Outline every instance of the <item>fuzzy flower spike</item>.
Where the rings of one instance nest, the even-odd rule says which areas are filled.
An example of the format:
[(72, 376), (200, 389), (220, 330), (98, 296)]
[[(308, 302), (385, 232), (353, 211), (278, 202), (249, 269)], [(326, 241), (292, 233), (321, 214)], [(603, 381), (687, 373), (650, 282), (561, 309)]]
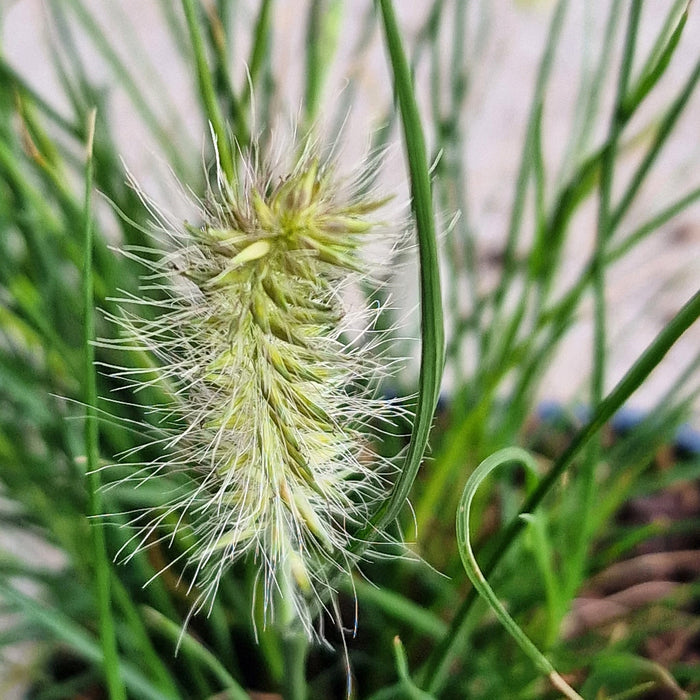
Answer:
[(218, 172), (217, 184), (199, 204), (201, 226), (176, 225), (142, 192), (142, 198), (171, 244), (169, 254), (140, 250), (124, 251), (151, 269), (141, 290), (157, 290), (156, 317), (150, 321), (129, 310), (127, 304), (144, 304), (144, 299), (123, 298), (123, 314), (112, 318), (125, 332), (116, 345), (154, 353), (159, 361), (158, 378), (132, 370), (114, 371), (137, 387), (156, 382), (169, 387), (168, 426), (156, 440), (164, 457), (136, 472), (139, 479), (184, 472), (187, 480), (165, 508), (139, 514), (139, 540), (144, 547), (153, 542), (157, 526), (177, 518), (178, 528), (188, 528), (186, 559), (199, 594), (196, 610), (212, 601), (222, 574), (233, 561), (249, 554), (258, 565), (269, 617), (276, 590), (285, 591), (310, 635), (313, 627), (308, 603), (314, 596), (325, 600), (330, 590), (329, 575), (354, 565), (352, 532), (364, 527), (378, 502), (386, 498), (390, 463), (372, 452), (367, 426), (395, 417), (398, 408), (378, 395), (378, 384), (394, 364), (377, 353), (387, 338), (374, 327), (382, 308), (363, 304), (352, 310), (347, 292), (370, 276), (369, 266), (359, 251), (368, 237), (381, 232), (383, 240), (394, 240), (373, 215), (387, 201), (364, 195), (366, 176), (338, 178), (333, 161), (323, 161), (309, 144), (287, 175), (281, 175), (250, 157), (242, 180), (232, 185)]

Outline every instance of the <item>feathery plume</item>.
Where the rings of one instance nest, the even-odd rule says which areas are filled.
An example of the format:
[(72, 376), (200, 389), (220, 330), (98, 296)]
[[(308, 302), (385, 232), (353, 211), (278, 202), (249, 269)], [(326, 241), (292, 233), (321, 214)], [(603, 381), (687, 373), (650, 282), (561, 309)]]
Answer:
[[(137, 188), (166, 242), (166, 250), (126, 249), (125, 253), (149, 268), (140, 290), (152, 298), (123, 297), (121, 314), (110, 317), (124, 332), (110, 345), (154, 354), (158, 369), (113, 369), (113, 374), (129, 381), (133, 389), (154, 384), (168, 387), (168, 404), (157, 408), (161, 459), (138, 470), (137, 480), (177, 474), (186, 478), (167, 505), (138, 514), (138, 541), (143, 547), (160, 535), (159, 526), (177, 519), (175, 529), (189, 533), (184, 556), (198, 591), (195, 611), (212, 602), (222, 574), (233, 561), (248, 555), (257, 563), (269, 614), (278, 590), (291, 591), (293, 607), (310, 635), (313, 627), (308, 603), (315, 595), (322, 603), (331, 593), (328, 575), (353, 567), (353, 533), (365, 525), (378, 502), (386, 498), (392, 463), (374, 453), (367, 434), (371, 425), (395, 418), (399, 408), (378, 393), (379, 382), (396, 364), (381, 353), (387, 335), (374, 328), (382, 309), (379, 304), (352, 309), (347, 291), (370, 278), (373, 267), (362, 254), (365, 241), (379, 234), (394, 246), (398, 238), (375, 215), (388, 200), (365, 194), (373, 165), (369, 164), (356, 177), (340, 177), (333, 159), (322, 159), (310, 141), (287, 170), (248, 153), (239, 182), (228, 182), (218, 167), (216, 182), (199, 205), (199, 225), (177, 224), (152, 200)], [(138, 312), (146, 304), (156, 309), (152, 319)]]

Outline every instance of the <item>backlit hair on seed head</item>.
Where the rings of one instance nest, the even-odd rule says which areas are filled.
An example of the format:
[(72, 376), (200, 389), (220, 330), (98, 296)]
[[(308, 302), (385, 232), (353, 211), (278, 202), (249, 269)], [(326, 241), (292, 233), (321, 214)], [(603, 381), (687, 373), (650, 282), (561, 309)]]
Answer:
[[(291, 591), (295, 611), (310, 635), (313, 631), (309, 602), (333, 597), (329, 577), (354, 567), (353, 532), (361, 530), (388, 493), (393, 463), (374, 452), (369, 427), (393, 420), (403, 409), (379, 393), (380, 382), (397, 366), (384, 352), (388, 335), (376, 329), (383, 305), (350, 304), (347, 292), (379, 270), (362, 252), (369, 239), (389, 241), (382, 258), (389, 262), (398, 239), (396, 228), (382, 221), (381, 212), (388, 200), (365, 191), (373, 170), (366, 166), (353, 176), (339, 176), (334, 160), (322, 157), (316, 143), (307, 139), (291, 165), (265, 160), (256, 147), (242, 157), (238, 182), (228, 182), (217, 165), (216, 181), (198, 204), (198, 223), (179, 225), (134, 184), (156, 223), (154, 234), (164, 248), (128, 248), (123, 252), (146, 267), (140, 296), (124, 295), (121, 313), (110, 317), (121, 330), (121, 339), (107, 342), (110, 346), (154, 355), (157, 368), (115, 368), (111, 372), (136, 390), (153, 385), (165, 390), (167, 401), (153, 409), (157, 445), (163, 455), (139, 468), (132, 478), (141, 481), (163, 477), (173, 491), (168, 505), (136, 514), (139, 549), (182, 533), (188, 548), (182, 556), (197, 594), (195, 611), (212, 603), (222, 575), (232, 562), (247, 556), (257, 563), (268, 618), (278, 590)], [(144, 305), (156, 313), (142, 316)]]

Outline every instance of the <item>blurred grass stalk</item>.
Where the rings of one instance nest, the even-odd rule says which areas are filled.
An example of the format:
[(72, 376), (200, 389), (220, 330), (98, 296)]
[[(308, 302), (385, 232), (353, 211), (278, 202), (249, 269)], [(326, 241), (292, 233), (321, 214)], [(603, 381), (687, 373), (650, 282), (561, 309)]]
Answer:
[(92, 537), (95, 588), (99, 614), (100, 639), (102, 647), (106, 682), (110, 697), (116, 700), (126, 700), (126, 693), (120, 674), (111, 597), (110, 564), (104, 532), (99, 464), (99, 436), (96, 412), (97, 402), (97, 388), (95, 375), (94, 326), (94, 285), (92, 276), (93, 264), (93, 224), (92, 201), (93, 175), (93, 150), (96, 116), (94, 108), (88, 115), (86, 150), (85, 185), (83, 285), (84, 291), (84, 377), (86, 414), (85, 418), (86, 480), (88, 495), (88, 517), (92, 519), (90, 530)]
[[(700, 58), (658, 116), (644, 111), (646, 98), (664, 77), (683, 38), (689, 2), (673, 0), (645, 56), (636, 55), (643, 17), (641, 0), (611, 1), (599, 51), (585, 41), (573, 125), (556, 173), (545, 159), (545, 108), (571, 3), (555, 3), (530, 106), (498, 282), (488, 289), (479, 266), (479, 245), (468, 204), (468, 109), (475, 70), (484, 56), (494, 12), (489, 3), (436, 0), (410, 42), (388, 0), (369, 7), (350, 61), (360, 62), (376, 27), (381, 24), (397, 101), (384, 115), (374, 142), (385, 144), (402, 124), (419, 244), (422, 356), (420, 376), (397, 387), (405, 396), (417, 391), (417, 416), (403, 468), (386, 506), (375, 515), (376, 527), (393, 526), (410, 491), (422, 557), (454, 578), (448, 582), (425, 567), (395, 561), (365, 568), (377, 589), (357, 580), (358, 604), (378, 614), (361, 616), (360, 687), (373, 697), (540, 697), (544, 691), (530, 665), (502, 663), (509, 643), (465, 588), (453, 524), (462, 484), (479, 463), (504, 446), (528, 444), (524, 428), (534, 411), (542, 374), (589, 297), (594, 301), (593, 369), (589, 392), (590, 416), (536, 484), (503, 478), (496, 487), (501, 509), (498, 532), (476, 550), (513, 615), (543, 651), (571, 670), (590, 666), (586, 698), (620, 675), (605, 645), (585, 652), (561, 637), (562, 622), (586, 579), (653, 531), (640, 527), (616, 541), (610, 519), (632, 493), (653, 493), (660, 485), (645, 470), (656, 448), (673, 435), (697, 395), (697, 358), (631, 437), (613, 449), (602, 445), (598, 431), (637, 389), (700, 311), (698, 294), (685, 305), (607, 397), (604, 393), (608, 347), (606, 290), (615, 263), (700, 199), (700, 183), (695, 183), (640, 224), (630, 228), (627, 217), (698, 86)], [(135, 446), (127, 426), (143, 420), (159, 401), (159, 388), (128, 396), (106, 375), (85, 368), (115, 362), (109, 351), (89, 344), (94, 332), (87, 313), (84, 337), (75, 323), (87, 302), (111, 312), (116, 289), (136, 289), (140, 269), (108, 250), (107, 230), (125, 245), (146, 245), (149, 214), (125, 181), (106, 92), (93, 78), (75, 37), (79, 34), (98, 52), (177, 176), (197, 193), (202, 187), (196, 150), (187, 144), (175, 102), (143, 51), (137, 68), (125, 59), (119, 35), (106, 30), (90, 2), (49, 2), (54, 68), (69, 109), (63, 114), (0, 53), (0, 497), (0, 524), (10, 536), (27, 533), (62, 553), (64, 564), (55, 571), (6, 552), (0, 553), (0, 612), (18, 613), (0, 635), (1, 648), (47, 635), (86, 663), (85, 683), (106, 681), (112, 695), (151, 698), (212, 697), (220, 691), (242, 699), (254, 668), (260, 688), (289, 688), (290, 697), (327, 697), (339, 670), (322, 653), (290, 677), (290, 664), (305, 665), (279, 629), (262, 630), (263, 606), (250, 597), (253, 569), (242, 567), (226, 578), (210, 615), (183, 636), (179, 658), (172, 656), (187, 608), (175, 559), (191, 545), (183, 534), (118, 568), (109, 563), (131, 536), (122, 516), (113, 517), (119, 529), (88, 522), (84, 513), (119, 513), (162, 501), (177, 479), (136, 491), (115, 483), (131, 469), (126, 464), (98, 473), (94, 466)], [(243, 3), (157, 0), (164, 27), (189, 66), (202, 123), (211, 123), (228, 176), (235, 179), (237, 144), (250, 138), (249, 110), (254, 105), (263, 146), (283, 77), (274, 73), (275, 2)], [(350, 6), (340, 0), (310, 0), (305, 18), (304, 128), (343, 123), (359, 83), (351, 77), (334, 112), (325, 90), (332, 63), (338, 59)], [(445, 239), (446, 366), (455, 379), (446, 413), (434, 431), (432, 459), (419, 471), (438, 394), (443, 354), (442, 315), (432, 201), (445, 213), (461, 212)], [(559, 290), (564, 248), (581, 207), (598, 198), (596, 248), (567, 289)], [(72, 183), (84, 181), (100, 190), (123, 216), (88, 227), (90, 203)], [(676, 682), (653, 665), (631, 664), (623, 683)], [(430, 79), (427, 111), (420, 117), (412, 76), (426, 66)], [(88, 115), (97, 107), (99, 115), (87, 179), (78, 153), (90, 135)], [(232, 46), (244, 30), (252, 37), (246, 68), (232, 64)], [(487, 520), (493, 494), (482, 488), (472, 504), (473, 525)], [(673, 465), (663, 484), (698, 476), (696, 468)], [(618, 72), (612, 113), (603, 112), (605, 84)], [(99, 445), (92, 417), (83, 435), (80, 400), (99, 421)], [(73, 678), (46, 689), (47, 696), (68, 696)], [(172, 105), (176, 127), (164, 124), (156, 105)], [(636, 654), (639, 644), (632, 633), (615, 651)], [(601, 143), (593, 143), (594, 125), (606, 119), (609, 127)], [(640, 155), (624, 182), (622, 160), (637, 150)], [(90, 477), (87, 496), (79, 456), (87, 454)], [(627, 21), (621, 57), (615, 51), (626, 9)], [(38, 599), (22, 591), (28, 580), (42, 591)], [(115, 6), (115, 17), (127, 31), (130, 18)], [(80, 377), (95, 379), (85, 397)], [(686, 670), (686, 677), (700, 688), (700, 676)], [(154, 360), (133, 354), (144, 369)], [(83, 545), (93, 535), (94, 551)]]

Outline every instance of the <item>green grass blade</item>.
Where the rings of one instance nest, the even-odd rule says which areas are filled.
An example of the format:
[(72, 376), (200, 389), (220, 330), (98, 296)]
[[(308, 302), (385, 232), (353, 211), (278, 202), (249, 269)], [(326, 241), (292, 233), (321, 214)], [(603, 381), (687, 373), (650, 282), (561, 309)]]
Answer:
[(546, 633), (542, 636), (545, 640), (544, 648), (551, 648), (557, 639), (561, 621), (567, 610), (570, 601), (564, 592), (557, 565), (557, 560), (548, 526), (549, 522), (548, 514), (541, 510), (537, 513), (528, 515), (528, 534), (530, 542), (529, 547), (542, 576), (548, 616), (546, 628)]
[[(614, 0), (610, 5), (604, 35), (596, 65), (589, 75), (585, 68), (585, 57), (582, 68), (583, 75), (576, 103), (574, 124), (557, 179), (558, 182), (567, 182), (572, 170), (588, 148), (599, 110), (601, 95), (606, 82), (605, 77), (609, 74), (612, 51), (623, 4), (622, 0)], [(584, 37), (584, 55), (592, 46), (593, 42), (590, 37)], [(593, 7), (588, 6), (587, 10), (589, 14), (594, 16)], [(584, 20), (584, 26), (593, 21), (589, 15), (588, 20)]]
[(166, 637), (180, 648), (181, 653), (188, 655), (212, 673), (222, 684), (228, 692), (228, 696), (234, 700), (249, 700), (249, 695), (230, 674), (219, 660), (200, 642), (178, 625), (151, 607), (144, 607), (143, 613), (148, 624)]
[[(439, 131), (439, 145), (445, 152), (436, 169), (436, 182), (440, 187), (442, 207), (444, 211), (459, 212), (459, 217), (449, 233), (451, 249), (447, 256), (451, 281), (448, 302), (449, 312), (456, 327), (447, 348), (447, 362), (451, 365), (459, 384), (464, 380), (461, 359), (466, 355), (463, 348), (467, 333), (460, 330), (460, 280), (466, 278), (472, 311), (472, 326), (476, 331), (478, 341), (473, 362), (478, 365), (481, 346), (482, 305), (479, 300), (480, 276), (474, 231), (470, 219), (467, 172), (467, 150), (465, 146), (464, 108), (466, 98), (470, 91), (471, 74), (465, 56), (469, 40), (468, 4), (460, 2), (455, 4), (453, 18), (453, 49), (451, 59), (452, 76), (450, 82), (451, 91), (450, 110)], [(438, 63), (439, 57), (435, 57), (434, 62)]]
[[(618, 80), (617, 93), (605, 149), (603, 153), (600, 176), (596, 258), (598, 265), (594, 263), (594, 267), (602, 269), (605, 243), (611, 232), (611, 222), (610, 218), (611, 198), (618, 142), (623, 128), (627, 118), (623, 108), (634, 55), (642, 6), (640, 0), (633, 0), (630, 6), (630, 15)], [(594, 269), (594, 278), (598, 270)]]
[(110, 593), (110, 563), (106, 548), (100, 493), (98, 430), (96, 415), (97, 394), (95, 370), (95, 351), (92, 343), (94, 336), (93, 234), (92, 205), (93, 166), (93, 141), (95, 126), (96, 110), (89, 115), (85, 185), (84, 237), (84, 324), (85, 400), (86, 408), (85, 435), (87, 470), (86, 482), (88, 493), (88, 515), (92, 517), (91, 534), (94, 554), (96, 598), (98, 602), (100, 632), (106, 681), (112, 700), (126, 700), (126, 693), (120, 673), (116, 637)]
[[(138, 36), (137, 26), (141, 19), (138, 13), (129, 12), (121, 3), (113, 3), (109, 8), (109, 32), (114, 36), (120, 36), (119, 44), (123, 54), (127, 55), (131, 64), (139, 66), (136, 75), (140, 86), (147, 86), (146, 90), (142, 87), (136, 88), (148, 94), (153, 102), (158, 105), (161, 114), (168, 114), (167, 124), (172, 125), (172, 134), (178, 134), (178, 146), (182, 152), (186, 152), (181, 141), (188, 133), (181, 102), (175, 100), (180, 97), (173, 93), (172, 87), (163, 75), (156, 69), (143, 41)], [(87, 21), (92, 25), (92, 33), (96, 34), (97, 45), (102, 46), (102, 39), (106, 38), (93, 18), (89, 17)], [(80, 11), (88, 15), (90, 11), (81, 1)]]
[(381, 610), (383, 614), (398, 621), (417, 633), (426, 635), (439, 640), (447, 632), (447, 625), (435, 614), (402, 595), (384, 587), (376, 586), (357, 577), (351, 584), (347, 584), (343, 589), (349, 594), (355, 594), (360, 603), (367, 603)]
[(614, 247), (611, 247), (607, 254), (607, 262), (609, 263), (622, 257), (638, 243), (652, 233), (657, 230), (667, 222), (700, 198), (700, 187), (697, 187), (664, 209), (637, 228)]
[(307, 51), (306, 55), (305, 116), (305, 126), (307, 131), (312, 128), (318, 117), (324, 83), (331, 65), (333, 55), (335, 51), (341, 23), (343, 5), (341, 0), (313, 0), (309, 10), (306, 43)]
[[(665, 26), (660, 33), (657, 43), (658, 50), (652, 50), (637, 82), (627, 95), (625, 100), (620, 106), (621, 115), (631, 115), (654, 87), (667, 68), (679, 42), (687, 20), (690, 1), (686, 0), (687, 4), (672, 32), (664, 44), (664, 39), (667, 30)], [(671, 22), (675, 14), (675, 8), (671, 8), (666, 25)]]
[(75, 138), (81, 138), (83, 133), (81, 127), (62, 114), (46, 101), (43, 96), (31, 87), (20, 74), (17, 73), (6, 61), (4, 57), (0, 53), (0, 78), (4, 84), (12, 84), (22, 96), (34, 103), (41, 112), (58, 127), (66, 133)]
[(143, 620), (135, 603), (131, 598), (127, 589), (121, 581), (113, 575), (112, 587), (115, 604), (120, 608), (138, 646), (138, 650), (145, 664), (154, 680), (165, 693), (174, 697), (178, 696), (178, 690), (167, 668), (155, 650), (146, 631)]
[(271, 23), (271, 16), (272, 0), (261, 0), (260, 7), (255, 24), (253, 43), (248, 64), (249, 80), (246, 80), (242, 96), (240, 102), (242, 111), (248, 107), (266, 55), (268, 51)]
[(416, 686), (410, 675), (407, 656), (404, 647), (398, 635), (393, 639), (393, 647), (396, 667), (399, 678), (398, 689), (400, 694), (399, 697), (406, 698), (406, 700), (436, 700), (433, 696), (425, 692)]
[[(700, 198), (700, 187), (694, 189), (652, 217), (615, 245), (611, 245), (606, 252), (605, 264), (609, 265), (624, 256), (635, 246)], [(565, 318), (571, 315), (576, 304), (592, 277), (592, 261), (590, 261), (570, 289), (542, 314), (540, 325), (560, 326)], [(550, 338), (545, 342), (545, 346), (552, 345), (554, 339)]]
[(419, 244), (422, 346), (418, 396), (414, 423), (407, 455), (402, 470), (389, 498), (373, 518), (373, 526), (380, 530), (397, 517), (407, 497), (419, 469), (426, 447), (439, 392), (444, 360), (444, 332), (440, 280), (430, 178), (424, 137), (408, 64), (403, 48), (391, 0), (380, 0), (379, 4), (384, 24), (386, 43), (395, 83), (396, 96), (401, 112), (411, 185), (412, 207), (416, 223)]
[(214, 7), (208, 7), (206, 11), (207, 15), (207, 25), (209, 40), (213, 50), (215, 61), (215, 68), (214, 75), (216, 91), (222, 104), (226, 106), (226, 112), (232, 124), (235, 133), (240, 143), (245, 143), (249, 140), (247, 123), (236, 94), (233, 81), (229, 67), (229, 54), (227, 44), (227, 36), (223, 26), (222, 20)]
[(188, 40), (187, 33), (183, 25), (181, 16), (177, 13), (177, 5), (170, 0), (157, 0), (162, 15), (171, 37), (179, 53), (185, 55), (188, 49)]
[(516, 251), (523, 219), (527, 189), (533, 167), (538, 123), (542, 116), (545, 93), (553, 65), (555, 55), (568, 7), (568, 0), (559, 0), (553, 14), (548, 33), (548, 41), (540, 65), (527, 128), (516, 185), (514, 202), (512, 206), (506, 245), (504, 253), (503, 272), (494, 296), (494, 307), (496, 311), (496, 319), (516, 270)]
[[(98, 664), (103, 662), (103, 654), (100, 645), (84, 630), (70, 619), (57, 610), (48, 608), (10, 586), (4, 579), (0, 577), (0, 596), (22, 613), (29, 620), (49, 632), (52, 636), (66, 644), (77, 653), (89, 661)], [(144, 676), (140, 670), (126, 662), (121, 662), (121, 672), (125, 683), (135, 698), (143, 698), (143, 700), (174, 700), (174, 696), (165, 694), (153, 685), (151, 681)]]
[[(656, 337), (614, 388), (595, 410), (589, 422), (577, 434), (563, 454), (555, 461), (547, 475), (542, 479), (521, 510), (522, 514), (530, 513), (536, 509), (562, 474), (571, 464), (591, 438), (613, 415), (645, 380), (677, 340), (700, 316), (700, 291), (698, 291), (681, 309)], [(436, 691), (444, 681), (446, 672), (457, 653), (453, 642), (461, 638), (460, 632), (477, 597), (473, 590), (466, 597), (452, 621), (449, 631), (428, 659), (424, 673), (425, 686), (432, 692)], [(486, 577), (493, 571), (524, 526), (524, 521), (518, 517), (506, 528), (494, 555), (483, 569)]]
[(230, 183), (235, 181), (235, 168), (228, 136), (225, 125), (217, 99), (210, 69), (207, 62), (203, 38), (200, 29), (197, 14), (193, 0), (181, 0), (186, 20), (195, 59), (200, 96), (217, 141), (217, 146), (221, 168)]
[(663, 117), (650, 147), (636, 170), (619, 203), (612, 213), (611, 229), (615, 230), (637, 195), (648, 173), (666, 141), (672, 132), (678, 119), (686, 106), (700, 79), (700, 61), (698, 61), (682, 89)]
[[(608, 145), (604, 152), (599, 185), (598, 212), (595, 248), (592, 261), (593, 317), (593, 366), (590, 382), (590, 399), (592, 407), (599, 405), (603, 398), (606, 366), (607, 322), (605, 283), (605, 252), (610, 235), (611, 199), (618, 143), (626, 119), (622, 107), (627, 91), (634, 56), (642, 6), (640, 0), (634, 0), (630, 6), (628, 26), (618, 78), (617, 92), (607, 138)], [(595, 500), (596, 474), (601, 452), (600, 440), (595, 440), (590, 444), (582, 472), (580, 518), (580, 526), (576, 531), (575, 539), (570, 558), (572, 564), (568, 569), (568, 588), (572, 593), (579, 587), (590, 540)]]
[[(186, 165), (178, 148), (173, 147), (173, 137), (163, 125), (163, 121), (157, 115), (146, 98), (147, 91), (139, 86), (110, 41), (108, 36), (102, 29), (89, 9), (85, 6), (81, 0), (69, 0), (60, 8), (55, 5), (49, 7), (54, 13), (54, 17), (58, 20), (67, 7), (73, 12), (91, 39), (96, 49), (114, 72), (115, 76), (127, 94), (134, 107), (167, 154), (170, 162), (179, 173), (187, 173)], [(81, 78), (87, 81), (88, 75), (86, 71), (81, 71)]]
[(490, 586), (479, 568), (471, 546), (469, 533), (471, 506), (476, 491), (481, 483), (498, 467), (514, 462), (520, 463), (536, 476), (538, 469), (537, 462), (530, 454), (520, 448), (505, 448), (492, 455), (481, 463), (468, 479), (462, 495), (456, 521), (458, 550), (465, 570), (475, 589), (488, 603), (491, 609), (501, 623), (537, 668), (549, 678), (553, 685), (567, 697), (573, 700), (583, 700), (559, 675), (549, 661), (542, 654), (511, 617)]

